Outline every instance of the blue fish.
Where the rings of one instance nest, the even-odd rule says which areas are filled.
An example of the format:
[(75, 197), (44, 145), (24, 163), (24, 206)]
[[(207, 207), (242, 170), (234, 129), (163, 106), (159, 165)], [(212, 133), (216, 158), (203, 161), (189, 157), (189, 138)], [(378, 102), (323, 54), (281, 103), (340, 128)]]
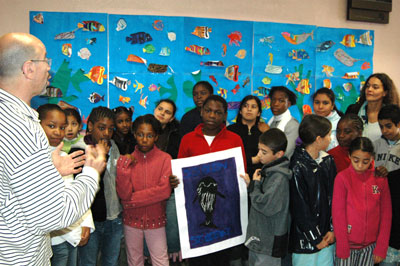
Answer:
[(132, 44), (138, 44), (136, 43), (142, 44), (146, 42), (152, 41), (152, 36), (151, 38), (150, 34), (143, 32), (136, 32), (138, 33), (133, 33), (126, 37), (126, 41), (131, 43)]
[(90, 102), (96, 104), (94, 103), (98, 103), (100, 100), (104, 101), (104, 95), (102, 96), (99, 94), (95, 92), (91, 93), (93, 94), (90, 94), (89, 98), (88, 98)]
[(322, 43), (320, 43), (316, 49), (317, 52), (325, 52), (331, 48), (335, 43), (331, 40), (327, 41), (326, 41)]

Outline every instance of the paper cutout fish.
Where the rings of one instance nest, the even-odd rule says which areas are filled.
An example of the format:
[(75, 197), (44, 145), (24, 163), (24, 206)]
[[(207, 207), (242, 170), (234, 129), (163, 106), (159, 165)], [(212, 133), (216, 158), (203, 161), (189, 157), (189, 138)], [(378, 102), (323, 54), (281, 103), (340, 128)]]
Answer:
[(57, 104), (61, 109), (65, 109), (70, 108), (77, 110), (78, 110), (78, 108), (62, 100), (60, 100)]
[(240, 46), (239, 42), (242, 42), (242, 33), (238, 31), (233, 31), (235, 32), (231, 32), (228, 36), (228, 37), (230, 40), (229, 45), (235, 44), (236, 46)]
[(269, 62), (266, 67), (265, 70), (266, 73), (274, 74), (278, 74), (282, 73), (283, 69), (283, 67), (282, 66), (278, 66), (272, 65), (273, 63), (273, 54), (271, 53), (269, 53)]
[(361, 65), (361, 69), (364, 70), (369, 69), (371, 67), (369, 62), (365, 62)]
[(201, 66), (216, 67), (224, 67), (224, 65), (222, 61), (210, 61), (202, 62), (201, 60), (200, 64)]
[(210, 55), (210, 50), (207, 48), (202, 46), (194, 45), (190, 45), (189, 47), (185, 47), (185, 50), (202, 56), (203, 55)]
[(95, 42), (96, 44), (97, 38), (89, 38), (91, 39), (87, 38), (86, 39), (86, 44), (91, 45), (93, 45)]
[(270, 88), (264, 87), (258, 87), (258, 89), (253, 92), (258, 96), (267, 96), (269, 94), (270, 90)]
[(95, 92), (91, 93), (93, 94), (90, 94), (89, 98), (88, 98), (90, 102), (94, 104), (97, 103), (102, 100), (103, 102), (104, 100), (104, 95), (102, 96), (99, 94)]
[(266, 44), (272, 44), (274, 42), (275, 38), (274, 36), (269, 36), (267, 37), (263, 37), (259, 39), (259, 43)]
[(327, 65), (324, 65), (322, 66), (323, 68), (322, 72), (325, 73), (327, 77), (331, 77), (334, 75), (332, 74), (335, 70), (335, 68), (331, 66)]
[[(337, 94), (336, 100), (340, 101), (344, 101), (344, 94), (340, 92)], [(356, 101), (357, 103), (358, 99), (358, 97)]]
[(228, 79), (233, 81), (236, 82), (238, 81), (238, 76), (241, 74), (237, 71), (239, 70), (239, 66), (237, 65), (232, 65), (226, 68), (224, 76)]
[(320, 43), (316, 49), (317, 52), (325, 52), (329, 50), (335, 43), (331, 40), (327, 40), (329, 41), (326, 41), (322, 43)]
[(344, 51), (340, 48), (334, 52), (334, 54), (335, 58), (345, 65), (350, 67), (354, 65), (355, 62), (360, 61), (360, 59), (355, 59), (350, 56)]
[(63, 94), (60, 88), (59, 88), (52, 86), (48, 85), (42, 94), (39, 95), (41, 96), (45, 96), (55, 98), (62, 98), (63, 96)]
[(96, 21), (83, 21), (82, 23), (78, 23), (77, 27), (80, 28), (81, 28), (85, 31), (98, 32), (103, 32), (105, 31), (105, 27), (100, 23)]
[(244, 88), (250, 81), (250, 77), (247, 77), (243, 82), (242, 88), (243, 87)]
[(168, 32), (167, 35), (168, 38), (171, 42), (176, 41), (176, 33), (174, 32)]
[(152, 25), (154, 29), (158, 31), (162, 31), (164, 27), (163, 21), (161, 20), (155, 20)]
[(299, 81), (300, 73), (298, 72), (293, 72), (295, 73), (290, 73), (284, 76), (287, 78), (286, 85), (289, 83), (292, 83), (290, 84), (295, 85), (295, 82), (298, 81)]
[(71, 39), (75, 39), (75, 29), (74, 31), (66, 32), (61, 33), (56, 35), (54, 39), (55, 40), (60, 40)]
[(328, 79), (324, 79), (323, 82), (323, 87), (325, 87), (329, 89), (331, 89), (332, 85), (330, 80)]
[(358, 79), (359, 77), (359, 72), (348, 72), (341, 78), (348, 79)]
[(266, 95), (262, 101), (261, 99), (262, 109), (269, 109), (270, 107), (271, 99)]
[(153, 64), (149, 64), (148, 68), (148, 72), (149, 71), (153, 73), (165, 73), (168, 69), (169, 67), (173, 73), (173, 70), (167, 65), (155, 64), (151, 63)]
[(236, 54), (235, 56), (240, 59), (244, 59), (246, 57), (246, 53), (247, 53), (245, 49), (240, 49)]
[(216, 85), (217, 87), (218, 85), (218, 83), (216, 79), (213, 75), (210, 75), (209, 77)]
[(222, 57), (225, 57), (226, 55), (227, 49), (227, 45), (226, 44), (222, 44), (222, 48), (223, 52), (222, 53)]
[(127, 61), (130, 62), (142, 63), (146, 65), (147, 65), (147, 60), (144, 59), (144, 58), (131, 54), (129, 55), (128, 56)]
[(126, 41), (131, 43), (132, 44), (142, 44), (146, 42), (152, 41), (152, 38), (150, 34), (143, 32), (136, 32), (138, 33), (133, 33), (126, 37)]
[(39, 13), (33, 17), (33, 21), (39, 24), (43, 24), (44, 22), (44, 18), (42, 13)]
[(119, 97), (119, 101), (123, 103), (121, 104), (125, 104), (130, 102), (131, 98), (129, 97), (123, 97), (121, 94)]
[(146, 109), (147, 109), (147, 104), (148, 106), (147, 99), (148, 101), (148, 97), (147, 95), (144, 99), (143, 96), (143, 95), (142, 93), (139, 101), (139, 105), (140, 105)]
[(303, 115), (312, 114), (312, 110), (310, 106), (310, 105), (305, 104), (305, 106), (304, 104), (302, 108), (303, 110)]
[(146, 53), (151, 54), (155, 52), (155, 48), (154, 45), (150, 44), (146, 44), (148, 45), (144, 45), (146, 46), (142, 49), (144, 53)]
[(114, 79), (108, 82), (121, 89), (124, 91), (126, 91), (128, 87), (131, 83), (131, 81), (125, 78), (120, 77), (116, 76), (113, 78)]
[(352, 83), (348, 82), (346, 83), (344, 83), (343, 86), (344, 90), (348, 92), (353, 88), (353, 87)]
[(351, 47), (351, 48), (356, 46), (355, 43), (355, 36), (351, 34), (348, 34), (344, 36), (342, 41), (340, 43), (345, 46), (347, 47)]
[(107, 76), (108, 75), (104, 74), (105, 70), (105, 68), (101, 66), (96, 66), (92, 67), (88, 74), (84, 74), (89, 78), (90, 78), (93, 83), (96, 83), (100, 85), (103, 83), (103, 79), (107, 78)]
[(127, 22), (122, 18), (120, 18), (117, 23), (116, 31), (120, 31), (124, 30), (127, 26)]
[(309, 79), (302, 79), (298, 84), (298, 85), (296, 89), (296, 91), (300, 92), (302, 94), (310, 94), (310, 89), (312, 86), (310, 82), (309, 84)]
[(235, 88), (230, 91), (232, 91), (235, 96), (236, 94), (239, 90), (240, 89), (240, 85), (238, 84), (234, 87)]
[(159, 91), (160, 87), (154, 84), (150, 84), (148, 88), (150, 92), (157, 91)]
[(218, 89), (217, 94), (226, 99), (227, 97), (227, 90), (223, 88), (219, 88), (219, 91)]
[(140, 94), (142, 94), (142, 90), (144, 86), (144, 85), (136, 80), (135, 79), (136, 84), (133, 84), (133, 87), (136, 88), (135, 93), (139, 91), (140, 91)]
[(79, 52), (78, 50), (78, 56), (83, 59), (85, 60), (89, 60), (90, 56), (91, 56), (91, 52), (87, 49), (89, 48), (84, 48), (86, 47), (82, 48), (81, 48)]
[(265, 85), (269, 85), (271, 83), (272, 79), (266, 76), (266, 77), (263, 78), (262, 81)]
[(308, 53), (303, 49), (293, 49), (292, 51), (288, 52), (288, 56), (295, 60), (300, 61), (303, 59), (308, 59), (310, 58)]
[(210, 34), (212, 32), (212, 28), (205, 26), (196, 26), (194, 30), (191, 34), (199, 37), (200, 38), (209, 39), (209, 32)]
[(357, 43), (359, 43), (365, 45), (371, 46), (372, 44), (372, 34), (371, 36), (370, 31), (368, 31), (359, 36), (359, 40), (358, 38)]
[(71, 57), (72, 53), (72, 44), (68, 43), (64, 43), (66, 44), (63, 44), (61, 50), (62, 50), (62, 54), (64, 54), (66, 56)]
[(240, 106), (240, 102), (230, 102), (226, 103), (228, 104), (228, 110), (238, 110)]
[(162, 56), (170, 56), (171, 52), (170, 48), (168, 47), (162, 47), (160, 52), (159, 55)]
[(282, 32), (281, 34), (285, 39), (287, 41), (292, 44), (297, 45), (302, 43), (306, 41), (310, 36), (313, 41), (313, 31), (315, 30), (312, 30), (311, 33), (305, 33), (298, 35), (291, 35), (290, 33), (286, 32)]

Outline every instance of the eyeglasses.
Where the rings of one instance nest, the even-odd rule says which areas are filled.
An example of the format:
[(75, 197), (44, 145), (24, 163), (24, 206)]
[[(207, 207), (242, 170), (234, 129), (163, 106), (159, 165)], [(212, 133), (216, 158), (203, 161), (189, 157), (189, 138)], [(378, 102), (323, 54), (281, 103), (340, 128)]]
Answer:
[(52, 61), (52, 59), (50, 58), (47, 58), (43, 59), (33, 59), (28, 61), (37, 62), (45, 62), (47, 63), (49, 67), (51, 67)]

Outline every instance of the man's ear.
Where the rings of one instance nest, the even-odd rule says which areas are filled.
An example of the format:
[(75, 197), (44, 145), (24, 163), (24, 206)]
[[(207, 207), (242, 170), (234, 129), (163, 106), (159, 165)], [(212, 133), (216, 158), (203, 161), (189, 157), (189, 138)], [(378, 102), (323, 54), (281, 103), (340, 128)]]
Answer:
[(25, 61), (23, 65), (22, 66), (22, 72), (25, 77), (29, 79), (32, 79), (33, 77), (33, 75), (36, 69), (36, 66), (34, 62), (30, 61)]

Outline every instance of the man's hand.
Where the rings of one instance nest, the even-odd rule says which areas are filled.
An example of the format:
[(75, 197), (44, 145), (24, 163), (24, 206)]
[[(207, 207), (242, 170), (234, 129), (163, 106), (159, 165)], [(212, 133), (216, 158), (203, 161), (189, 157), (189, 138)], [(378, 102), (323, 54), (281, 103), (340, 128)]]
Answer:
[(383, 261), (385, 259), (381, 257), (376, 255), (373, 255), (374, 264), (377, 264)]
[(177, 176), (174, 175), (170, 175), (169, 179), (171, 188), (174, 189), (180, 184), (179, 178), (178, 180)]
[(101, 146), (102, 149), (103, 147), (105, 154), (109, 154), (108, 153), (111, 147), (110, 146), (108, 142), (104, 140), (100, 140), (96, 146)]
[(67, 175), (80, 173), (82, 169), (82, 167), (85, 163), (85, 159), (86, 157), (83, 151), (77, 151), (67, 156), (61, 156), (60, 153), (63, 146), (63, 142), (62, 141), (52, 153), (52, 160), (54, 165), (62, 177), (63, 176), (67, 176)]
[(387, 177), (388, 174), (388, 170), (383, 166), (378, 166), (377, 168), (376, 166), (375, 172), (376, 176), (385, 177)]
[(106, 166), (106, 155), (105, 151), (100, 144), (95, 147), (91, 145), (86, 146), (86, 161), (84, 165), (87, 166), (92, 167), (98, 171), (99, 173), (103, 172)]
[(78, 246), (82, 246), (86, 245), (89, 239), (90, 235), (90, 228), (88, 227), (82, 227), (81, 230), (82, 230), (81, 235), (81, 239), (78, 245)]

